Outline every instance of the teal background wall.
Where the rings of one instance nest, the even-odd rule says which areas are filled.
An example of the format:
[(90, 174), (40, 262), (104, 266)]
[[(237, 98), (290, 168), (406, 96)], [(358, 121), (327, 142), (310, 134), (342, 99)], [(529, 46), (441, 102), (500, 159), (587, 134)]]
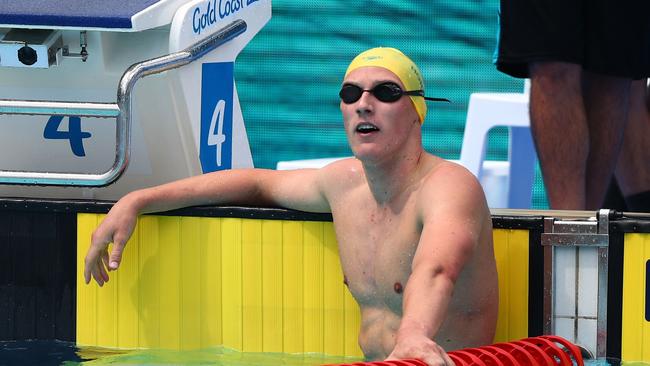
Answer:
[[(518, 92), (523, 89), (523, 81), (499, 73), (492, 63), (498, 26), (498, 0), (449, 1), (379, 0), (371, 1), (315, 0), (273, 0), (273, 18), (240, 55), (236, 64), (237, 86), (256, 167), (275, 168), (278, 161), (343, 156), (351, 155), (343, 130), (339, 107), (338, 92), (345, 69), (354, 56), (365, 49), (378, 46), (397, 47), (413, 59), (420, 67), (424, 76), (427, 95), (448, 97), (453, 104), (428, 103), (429, 111), (423, 130), (424, 145), (428, 151), (448, 159), (459, 159), (469, 96), (473, 91)], [(490, 132), (487, 159), (504, 161), (507, 157), (507, 129), (498, 128)], [(547, 205), (538, 169), (532, 207), (546, 209)]]

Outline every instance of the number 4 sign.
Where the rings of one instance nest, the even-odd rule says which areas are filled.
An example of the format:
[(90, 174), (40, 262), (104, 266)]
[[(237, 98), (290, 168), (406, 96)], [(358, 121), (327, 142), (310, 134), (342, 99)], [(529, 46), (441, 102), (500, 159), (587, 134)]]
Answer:
[(202, 68), (201, 97), (201, 117), (200, 148), (199, 155), (203, 172), (230, 169), (232, 165), (232, 136), (233, 114), (233, 96), (234, 82), (233, 73), (234, 65), (231, 61), (221, 63), (203, 63)]
[(45, 127), (43, 135), (44, 139), (65, 139), (69, 140), (70, 146), (72, 151), (75, 156), (82, 157), (86, 156), (83, 143), (83, 139), (91, 137), (91, 133), (87, 132), (81, 131), (81, 121), (80, 117), (72, 116), (68, 117), (68, 131), (59, 130), (62, 121), (64, 117), (62, 116), (56, 115), (50, 117)]
[(225, 111), (226, 102), (223, 100), (219, 100), (215, 108), (211, 119), (210, 126), (208, 131), (207, 144), (209, 146), (215, 146), (216, 150), (216, 165), (221, 167), (222, 163), (222, 150), (223, 144), (226, 140), (225, 136), (223, 133), (223, 127)]

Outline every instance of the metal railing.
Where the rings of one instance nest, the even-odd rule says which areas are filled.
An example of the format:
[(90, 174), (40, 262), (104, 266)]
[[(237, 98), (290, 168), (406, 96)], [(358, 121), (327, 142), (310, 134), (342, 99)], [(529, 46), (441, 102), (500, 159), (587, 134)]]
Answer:
[(137, 81), (145, 76), (156, 74), (186, 65), (198, 59), (213, 50), (245, 32), (247, 28), (246, 22), (242, 20), (236, 20), (203, 40), (192, 45), (182, 51), (133, 64), (125, 71), (118, 84), (117, 103), (62, 102), (58, 101), (30, 101), (0, 100), (0, 114), (25, 115), (54, 115), (77, 116), (104, 118), (116, 118), (116, 140), (115, 159), (112, 166), (105, 172), (95, 174), (89, 173), (40, 172), (10, 170), (0, 170), (0, 184), (41, 185), (72, 186), (104, 186), (110, 184), (119, 178), (128, 166), (130, 154), (130, 145), (132, 113), (132, 91)]

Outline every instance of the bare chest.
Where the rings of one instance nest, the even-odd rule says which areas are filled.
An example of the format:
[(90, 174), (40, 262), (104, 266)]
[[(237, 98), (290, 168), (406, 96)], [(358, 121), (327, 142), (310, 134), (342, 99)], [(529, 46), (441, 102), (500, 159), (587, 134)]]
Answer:
[(362, 206), (358, 209), (352, 210), (344, 205), (333, 208), (336, 232), (343, 271), (350, 291), (361, 306), (389, 307), (396, 312), (401, 312), (401, 297), (411, 271), (411, 262), (418, 244), (421, 231), (414, 205), (407, 202), (399, 210), (391, 209), (379, 209)]

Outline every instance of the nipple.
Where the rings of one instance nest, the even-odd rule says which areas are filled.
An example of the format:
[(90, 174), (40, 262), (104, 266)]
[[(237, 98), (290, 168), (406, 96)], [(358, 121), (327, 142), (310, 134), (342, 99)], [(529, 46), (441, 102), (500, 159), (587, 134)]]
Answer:
[(403, 291), (403, 287), (401, 283), (399, 282), (395, 282), (394, 286), (394, 290), (397, 294), (401, 294)]

